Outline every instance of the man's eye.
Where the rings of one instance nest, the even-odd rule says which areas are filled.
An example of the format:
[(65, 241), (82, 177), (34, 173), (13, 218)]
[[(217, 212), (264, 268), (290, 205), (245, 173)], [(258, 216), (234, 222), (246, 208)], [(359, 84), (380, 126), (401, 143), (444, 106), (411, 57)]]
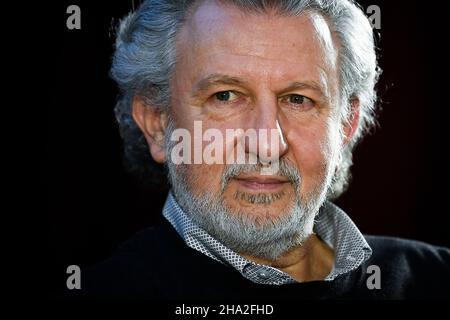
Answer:
[(293, 105), (302, 109), (309, 109), (313, 107), (314, 107), (314, 102), (310, 99), (302, 95), (296, 94), (292, 94), (285, 97), (283, 99), (284, 101), (291, 105)]
[(224, 92), (219, 92), (215, 94), (216, 99), (223, 102), (229, 102), (233, 101), (238, 98), (238, 95), (232, 91), (222, 91)]
[(290, 95), (289, 98), (289, 102), (295, 104), (303, 104), (305, 100), (305, 97), (300, 95), (296, 95), (296, 94), (294, 95)]

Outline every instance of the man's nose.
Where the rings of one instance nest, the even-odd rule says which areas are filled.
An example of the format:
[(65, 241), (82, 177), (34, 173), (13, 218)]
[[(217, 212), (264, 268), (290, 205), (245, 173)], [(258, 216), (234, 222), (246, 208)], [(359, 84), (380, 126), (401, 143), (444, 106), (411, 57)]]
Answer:
[(276, 101), (267, 101), (262, 103), (255, 108), (255, 112), (251, 122), (251, 127), (256, 130), (257, 142), (255, 145), (251, 145), (251, 141), (245, 141), (246, 152), (255, 154), (261, 163), (266, 164), (278, 161), (287, 151), (288, 147), (283, 130), (282, 125), (279, 120), (279, 113), (278, 106)]

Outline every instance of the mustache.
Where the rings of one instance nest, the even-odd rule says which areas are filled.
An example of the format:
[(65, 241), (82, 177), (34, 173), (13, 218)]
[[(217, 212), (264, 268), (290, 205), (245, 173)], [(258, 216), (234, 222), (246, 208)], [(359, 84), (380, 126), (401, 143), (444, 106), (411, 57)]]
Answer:
[[(221, 183), (222, 194), (230, 180), (242, 174), (246, 174), (253, 173), (256, 175), (260, 172), (264, 165), (259, 162), (256, 164), (230, 164), (225, 166), (224, 172), (222, 176)], [(297, 190), (300, 190), (301, 179), (301, 175), (298, 169), (289, 161), (285, 159), (280, 159), (279, 163), (279, 167), (277, 173), (278, 176), (282, 176), (286, 178), (295, 186)]]

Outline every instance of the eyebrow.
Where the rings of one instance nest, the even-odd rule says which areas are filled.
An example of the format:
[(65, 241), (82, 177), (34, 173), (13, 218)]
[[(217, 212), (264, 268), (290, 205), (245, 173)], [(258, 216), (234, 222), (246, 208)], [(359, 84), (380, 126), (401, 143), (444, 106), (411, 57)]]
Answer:
[(282, 91), (287, 92), (292, 91), (300, 89), (307, 89), (311, 90), (316, 91), (322, 95), (325, 96), (324, 90), (322, 88), (319, 84), (314, 81), (306, 81), (302, 82), (294, 82), (285, 89)]
[(246, 83), (246, 82), (236, 77), (220, 74), (212, 74), (196, 83), (194, 86), (193, 92), (197, 95), (202, 92), (206, 91), (211, 87), (217, 85), (232, 85), (241, 86)]

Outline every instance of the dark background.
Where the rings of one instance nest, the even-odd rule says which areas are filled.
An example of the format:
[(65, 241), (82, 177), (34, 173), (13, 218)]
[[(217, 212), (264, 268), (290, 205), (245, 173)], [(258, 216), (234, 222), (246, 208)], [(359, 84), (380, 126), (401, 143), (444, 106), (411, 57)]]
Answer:
[[(108, 75), (113, 47), (114, 30), (116, 23), (140, 1), (112, 1), (62, 1), (48, 10), (52, 49), (48, 54), (51, 73), (43, 75), (50, 78), (50, 103), (46, 109), (46, 146), (41, 168), (42, 187), (46, 194), (47, 206), (48, 265), (49, 289), (64, 286), (67, 266), (73, 264), (84, 266), (100, 261), (110, 255), (118, 245), (137, 231), (157, 222), (166, 194), (162, 191), (142, 186), (125, 172), (122, 165), (121, 143), (113, 113), (117, 92), (115, 85)], [(444, 23), (437, 15), (420, 6), (417, 1), (379, 1), (358, 1), (365, 8), (373, 3), (381, 7), (380, 67), (384, 70), (378, 88), (382, 102), (382, 112), (379, 118), (380, 126), (373, 135), (366, 137), (354, 153), (353, 181), (348, 191), (337, 202), (351, 217), (363, 233), (404, 237), (450, 247), (448, 212), (444, 205), (447, 198), (444, 176), (448, 174), (445, 152), (447, 145), (444, 133), (443, 120), (448, 104), (446, 82), (441, 77), (448, 64), (442, 36), (448, 37)], [(81, 7), (82, 30), (67, 30), (66, 25), (66, 7), (75, 3)]]

